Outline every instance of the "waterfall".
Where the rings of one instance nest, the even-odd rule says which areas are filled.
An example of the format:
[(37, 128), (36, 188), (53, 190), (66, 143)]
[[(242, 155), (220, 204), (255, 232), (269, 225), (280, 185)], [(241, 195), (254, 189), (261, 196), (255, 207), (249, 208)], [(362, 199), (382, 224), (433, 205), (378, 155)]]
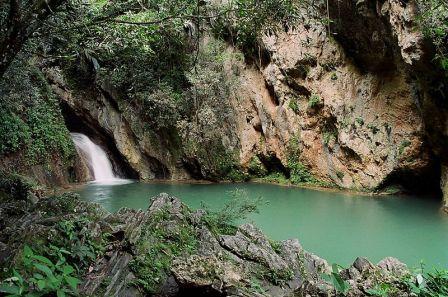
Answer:
[(104, 183), (126, 181), (119, 178), (114, 175), (112, 165), (107, 155), (103, 149), (98, 145), (92, 142), (86, 135), (79, 133), (70, 133), (79, 154), (84, 157), (91, 172), (95, 182)]

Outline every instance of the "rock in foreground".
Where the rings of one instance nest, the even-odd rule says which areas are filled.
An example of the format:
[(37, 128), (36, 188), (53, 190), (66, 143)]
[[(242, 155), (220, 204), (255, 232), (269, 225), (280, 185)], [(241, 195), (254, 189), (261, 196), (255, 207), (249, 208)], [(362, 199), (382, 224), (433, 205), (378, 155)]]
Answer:
[[(164, 194), (152, 198), (147, 211), (123, 209), (113, 214), (106, 213), (96, 206), (80, 201), (71, 195), (69, 204), (49, 198), (42, 199), (36, 203), (21, 201), (20, 203), (29, 205), (27, 211), (12, 213), (16, 201), (0, 205), (0, 213), (5, 215), (0, 233), (1, 263), (13, 263), (22, 242), (39, 242), (36, 238), (30, 239), (34, 231), (44, 238), (57, 231), (61, 220), (75, 221), (80, 217), (89, 218), (82, 229), (92, 241), (99, 237), (104, 247), (83, 271), (79, 288), (81, 295), (94, 296), (301, 296), (334, 296), (338, 295), (331, 277), (333, 271), (326, 261), (304, 250), (297, 239), (274, 242), (268, 239), (261, 231), (251, 224), (245, 224), (238, 227), (219, 228), (208, 213), (202, 210), (192, 211), (177, 198)], [(406, 266), (395, 259), (388, 258), (375, 265), (362, 258), (358, 258), (351, 267), (333, 274), (333, 280), (340, 280), (348, 289), (347, 296), (368, 296), (369, 291), (384, 283), (394, 288), (392, 296), (410, 296), (400, 280), (408, 274)]]

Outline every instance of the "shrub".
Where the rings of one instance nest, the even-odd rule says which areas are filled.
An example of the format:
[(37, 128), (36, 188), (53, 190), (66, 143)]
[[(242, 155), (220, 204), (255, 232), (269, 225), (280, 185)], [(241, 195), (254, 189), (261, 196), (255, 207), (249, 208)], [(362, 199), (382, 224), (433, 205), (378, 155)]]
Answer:
[(0, 113), (0, 155), (11, 153), (15, 152), (30, 142), (31, 138), (31, 134), (29, 128), (22, 119), (15, 114), (9, 111), (2, 110)]
[(361, 117), (357, 117), (355, 120), (356, 123), (360, 125), (358, 126), (363, 126), (364, 125), (364, 121)]
[(9, 296), (39, 296), (55, 294), (59, 297), (64, 296), (68, 294), (72, 295), (77, 293), (77, 287), (80, 282), (75, 276), (75, 271), (74, 267), (66, 263), (65, 258), (61, 256), (58, 260), (56, 264), (49, 259), (41, 255), (36, 254), (31, 248), (25, 245), (22, 255), (22, 260), (23, 272), (21, 273), (14, 269), (12, 271), (12, 275), (1, 283), (0, 292), (9, 294)]
[(288, 105), (290, 109), (294, 111), (296, 114), (299, 113), (299, 107), (297, 98), (291, 98)]
[(30, 194), (38, 189), (38, 185), (29, 179), (20, 175), (14, 174), (7, 174), (0, 171), (0, 190), (11, 196), (12, 198), (20, 200), (24, 200), (28, 199)]
[(316, 94), (312, 94), (309, 99), (308, 106), (310, 108), (315, 108), (319, 106), (321, 102), (321, 98), (317, 95)]
[(230, 192), (232, 199), (227, 203), (220, 210), (216, 211), (211, 210), (206, 204), (202, 204), (202, 208), (207, 212), (203, 217), (204, 222), (209, 226), (211, 231), (217, 234), (232, 234), (235, 232), (236, 228), (234, 224), (241, 220), (245, 219), (250, 213), (258, 213), (259, 209), (259, 205), (266, 204), (260, 196), (255, 199), (249, 197), (246, 191), (239, 189)]
[(401, 155), (403, 154), (405, 149), (412, 144), (411, 143), (409, 140), (403, 140), (400, 144), (398, 152), (400, 156)]
[(290, 181), (294, 184), (299, 184), (308, 183), (313, 184), (318, 183), (318, 180), (315, 178), (313, 176), (303, 164), (299, 161), (289, 161), (288, 163), (288, 167), (290, 170)]
[(248, 170), (249, 174), (254, 175), (252, 176), (261, 177), (266, 176), (268, 172), (264, 165), (263, 164), (257, 156), (253, 156), (250, 161), (249, 164)]

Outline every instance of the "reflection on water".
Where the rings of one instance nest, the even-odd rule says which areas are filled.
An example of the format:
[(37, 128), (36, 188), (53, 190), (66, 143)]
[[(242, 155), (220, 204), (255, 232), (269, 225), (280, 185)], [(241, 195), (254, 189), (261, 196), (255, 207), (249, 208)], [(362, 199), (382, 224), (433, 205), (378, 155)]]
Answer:
[(431, 197), (370, 197), (271, 185), (258, 184), (150, 184), (138, 182), (111, 186), (106, 185), (88, 184), (78, 191), (84, 199), (99, 203), (110, 211), (116, 211), (122, 207), (144, 209), (148, 207), (150, 198), (164, 191), (179, 198), (192, 208), (199, 208), (203, 200), (211, 209), (218, 209), (231, 199), (230, 191), (237, 188), (244, 189), (252, 197), (263, 197), (269, 203), (260, 207), (260, 213), (251, 215), (248, 221), (253, 221), (270, 237), (277, 240), (297, 237), (305, 248), (333, 262), (348, 265), (358, 256), (365, 256), (375, 262), (387, 256), (394, 256), (412, 266), (417, 266), (422, 259), (430, 266), (448, 266), (448, 216), (440, 212), (440, 201)]

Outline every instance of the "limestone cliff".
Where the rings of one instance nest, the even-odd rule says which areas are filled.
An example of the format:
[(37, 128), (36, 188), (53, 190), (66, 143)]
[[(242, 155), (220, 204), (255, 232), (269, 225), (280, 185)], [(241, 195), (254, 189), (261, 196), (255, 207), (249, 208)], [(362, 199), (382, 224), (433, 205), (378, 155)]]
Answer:
[[(46, 68), (45, 72), (60, 100), (69, 130), (85, 132), (105, 146), (118, 168), (126, 175), (143, 179), (161, 178), (178, 179), (196, 178), (219, 179), (220, 172), (211, 165), (214, 153), (226, 151), (215, 163), (234, 158), (238, 169), (247, 172), (252, 161), (257, 160), (266, 171), (279, 171), (288, 175), (291, 169), (289, 162), (292, 157), (303, 165), (316, 179), (345, 188), (364, 190), (382, 190), (394, 184), (411, 190), (433, 191), (438, 189), (443, 165), (446, 114), (443, 102), (447, 87), (431, 62), (431, 47), (420, 32), (416, 20), (420, 11), (416, 1), (329, 1), (328, 11), (325, 3), (317, 2), (316, 7), (303, 9), (303, 22), (276, 34), (259, 36), (258, 43), (259, 59), (224, 59), (220, 85), (232, 84), (228, 93), (218, 93), (220, 99), (217, 103), (205, 96), (191, 119), (177, 119), (175, 136), (149, 128), (137, 113), (135, 106), (122, 100), (123, 95), (106, 83), (93, 80), (82, 88), (74, 88), (66, 83), (64, 76), (57, 68)], [(242, 55), (232, 44), (221, 50), (224, 55), (237, 57)], [(204, 47), (215, 39), (206, 33), (201, 43)], [(320, 20), (327, 13), (333, 21), (328, 26)]]

